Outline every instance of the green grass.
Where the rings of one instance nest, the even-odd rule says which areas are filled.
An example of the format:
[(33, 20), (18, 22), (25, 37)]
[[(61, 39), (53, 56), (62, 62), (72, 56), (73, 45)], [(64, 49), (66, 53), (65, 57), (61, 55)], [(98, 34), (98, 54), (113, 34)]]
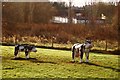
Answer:
[[(71, 63), (71, 51), (54, 50), (50, 49), (45, 49), (37, 48), (38, 52), (36, 53), (31, 53), (30, 55), (31, 59), (27, 60), (24, 59), (25, 57), (23, 52), (19, 52), (22, 54), (18, 55), (22, 58), (19, 60), (13, 60), (14, 56), (13, 54), (14, 52), (14, 47), (8, 46), (10, 47), (5, 46), (1, 46), (2, 52), (2, 77), (5, 78), (118, 78), (119, 69), (118, 66), (118, 56), (116, 55), (108, 55), (97, 53), (90, 53), (90, 62), (89, 64), (85, 63), (79, 64), (79, 60), (77, 57), (75, 63)], [(84, 59), (85, 61), (85, 58)]]

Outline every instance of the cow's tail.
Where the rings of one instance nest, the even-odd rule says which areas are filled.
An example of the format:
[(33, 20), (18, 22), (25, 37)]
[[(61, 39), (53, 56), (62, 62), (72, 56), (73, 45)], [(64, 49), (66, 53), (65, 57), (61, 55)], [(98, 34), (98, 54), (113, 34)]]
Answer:
[(75, 46), (73, 46), (72, 49), (72, 58), (74, 61), (75, 51)]
[(72, 52), (76, 51), (75, 50), (75, 46), (72, 47)]
[(17, 57), (18, 51), (19, 50), (18, 45), (15, 45), (14, 52), (15, 59)]

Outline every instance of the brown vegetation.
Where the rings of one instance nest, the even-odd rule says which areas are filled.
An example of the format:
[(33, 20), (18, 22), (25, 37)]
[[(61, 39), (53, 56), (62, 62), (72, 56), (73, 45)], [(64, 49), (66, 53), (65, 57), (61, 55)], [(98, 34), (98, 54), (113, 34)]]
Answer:
[[(31, 28), (28, 27), (28, 24), (16, 24), (14, 28), (14, 30), (8, 30), (9, 32), (9, 34), (7, 33), (3, 30), (3, 42), (7, 42), (11, 43), (9, 42), (16, 43), (26, 43), (30, 42), (32, 43), (36, 43), (40, 44), (41, 43), (45, 43), (43, 44), (50, 43), (51, 45), (52, 41), (54, 43), (59, 43), (63, 44), (64, 42), (66, 45), (69, 41), (69, 43), (84, 42), (84, 41), (86, 37), (90, 37), (93, 41), (100, 43), (100, 41), (107, 41), (108, 44), (107, 45), (112, 43), (112, 45), (115, 45), (117, 41), (117, 36), (118, 38), (117, 34), (116, 29), (115, 31), (112, 27), (106, 26), (96, 27), (93, 29), (94, 28), (78, 25), (73, 25), (73, 24), (69, 26), (70, 25), (64, 24), (59, 25), (61, 24), (31, 24)], [(113, 47), (114, 49), (114, 46)]]
[[(113, 12), (109, 14), (106, 20), (106, 23), (101, 25), (95, 24), (89, 24), (85, 25), (81, 24), (54, 24), (50, 23), (51, 18), (55, 15), (59, 15), (58, 12), (60, 12), (60, 15), (64, 14), (62, 12), (64, 11), (60, 11), (56, 10), (56, 8), (60, 9), (60, 10), (64, 9), (66, 13), (67, 8), (62, 6), (61, 8), (57, 3), (55, 8), (51, 3), (45, 3), (47, 4), (41, 3), (28, 3), (30, 4), (24, 3), (3, 3), (3, 8), (2, 12), (4, 13), (2, 16), (2, 36), (3, 34), (2, 40), (3, 42), (12, 43), (39, 43), (37, 44), (44, 43), (42, 44), (51, 43), (53, 47), (53, 43), (62, 44), (72, 44), (78, 42), (84, 42), (85, 38), (89, 37), (90, 38), (97, 44), (95, 46), (99, 46), (98, 44), (104, 44), (105, 47), (101, 46), (106, 50), (111, 45), (116, 45), (118, 39), (117, 14), (117, 7), (113, 4), (110, 6), (105, 5), (102, 7), (103, 4), (97, 5), (98, 7), (94, 8), (96, 6), (85, 6), (86, 12), (86, 18), (94, 19), (93, 21), (93, 23), (96, 18), (100, 17), (100, 13), (101, 15), (104, 11), (104, 14), (108, 15), (107, 14), (109, 10), (110, 12), (112, 7)], [(90, 10), (93, 9), (92, 13), (88, 10)], [(96, 12), (97, 9), (98, 13), (98, 14), (93, 12)], [(109, 22), (114, 21), (111, 23), (107, 23), (107, 21)], [(106, 9), (104, 10), (102, 9), (106, 7)], [(113, 49), (116, 47), (112, 46)], [(95, 17), (95, 19), (94, 18), (91, 17)]]

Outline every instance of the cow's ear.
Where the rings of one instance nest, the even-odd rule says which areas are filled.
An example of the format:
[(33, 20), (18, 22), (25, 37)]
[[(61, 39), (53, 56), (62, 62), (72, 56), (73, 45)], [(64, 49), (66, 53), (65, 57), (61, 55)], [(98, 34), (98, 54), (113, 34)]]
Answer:
[(15, 47), (18, 47), (18, 45), (15, 45)]

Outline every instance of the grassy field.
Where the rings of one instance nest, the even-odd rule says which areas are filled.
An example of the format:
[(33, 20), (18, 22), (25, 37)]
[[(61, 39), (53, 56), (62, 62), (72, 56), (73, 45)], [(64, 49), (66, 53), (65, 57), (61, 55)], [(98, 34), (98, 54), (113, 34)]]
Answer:
[[(84, 62), (85, 63), (79, 64), (78, 60), (80, 59), (76, 58), (76, 62), (74, 63), (71, 62), (71, 51), (54, 50), (50, 49), (45, 49), (37, 48), (38, 52), (36, 53), (31, 53), (30, 56), (31, 58), (28, 60), (23, 59), (25, 58), (23, 51), (22, 53), (18, 55), (20, 56), (19, 60), (15, 60), (13, 59), (14, 57), (13, 53), (14, 51), (14, 47), (8, 46), (1, 46), (2, 52), (2, 77), (5, 78), (118, 78), (119, 71), (118, 64), (118, 56), (116, 55), (111, 55), (96, 53), (90, 53), (90, 62), (89, 64)], [(84, 59), (85, 61), (85, 58)]]

